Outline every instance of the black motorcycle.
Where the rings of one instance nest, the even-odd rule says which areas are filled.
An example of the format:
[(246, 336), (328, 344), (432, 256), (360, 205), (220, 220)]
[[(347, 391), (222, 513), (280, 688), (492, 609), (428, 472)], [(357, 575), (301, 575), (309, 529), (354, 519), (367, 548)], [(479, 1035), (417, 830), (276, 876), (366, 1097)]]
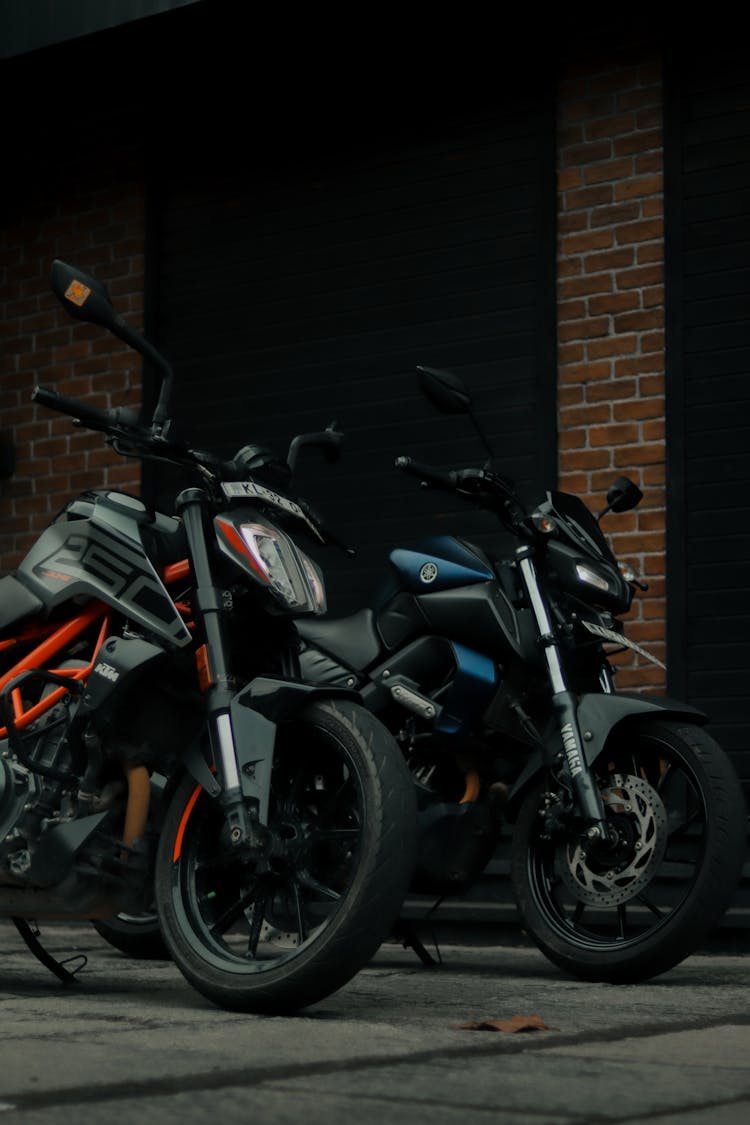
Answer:
[(354, 977), (389, 933), (409, 882), (414, 852), (414, 794), (409, 772), (391, 735), (347, 689), (307, 686), (300, 679), (293, 620), (325, 611), (322, 572), (297, 543), (301, 535), (325, 541), (325, 529), (290, 487), (295, 458), (305, 444), (335, 451), (341, 436), (334, 431), (295, 437), (287, 464), (277, 464), (261, 447), (245, 446), (228, 462), (180, 441), (168, 413), (173, 374), (165, 360), (115, 312), (103, 284), (58, 260), (52, 270), (52, 290), (73, 317), (104, 326), (155, 364), (163, 378), (153, 418), (145, 425), (128, 409), (103, 410), (37, 386), (33, 400), (103, 434), (118, 454), (177, 465), (188, 474), (173, 516), (149, 509), (138, 497), (105, 488), (76, 496), (37, 541), (14, 574), (0, 578), (0, 916), (13, 918), (30, 948), (64, 981), (74, 974), (45, 951), (29, 919), (90, 919), (115, 945), (148, 955), (162, 939), (174, 962), (199, 993), (227, 1009), (283, 1014), (322, 999)]
[[(419, 800), (420, 848), (412, 892), (439, 896), (461, 894), (473, 884), (497, 849), (503, 817), (512, 825), (512, 883), (524, 927), (550, 960), (579, 978), (615, 982), (638, 982), (671, 968), (696, 949), (721, 918), (737, 885), (746, 848), (746, 810), (732, 763), (704, 728), (705, 716), (683, 703), (615, 691), (611, 653), (628, 649), (654, 660), (627, 637), (622, 622), (640, 582), (629, 567), (618, 565), (598, 522), (605, 513), (632, 510), (643, 495), (626, 477), (615, 482), (597, 519), (577, 497), (553, 490), (532, 512), (525, 509), (514, 487), (491, 466), (445, 471), (401, 456), (395, 465), (429, 487), (447, 490), (494, 515), (516, 545), (510, 557), (498, 559), (457, 535), (438, 536), (414, 549), (392, 550), (390, 588), (371, 606), (343, 620), (318, 618), (299, 623), (302, 674), (312, 683), (357, 687), (365, 703), (394, 731), (412, 773)], [(419, 367), (422, 389), (440, 410), (473, 415), (470, 394), (453, 373)]]

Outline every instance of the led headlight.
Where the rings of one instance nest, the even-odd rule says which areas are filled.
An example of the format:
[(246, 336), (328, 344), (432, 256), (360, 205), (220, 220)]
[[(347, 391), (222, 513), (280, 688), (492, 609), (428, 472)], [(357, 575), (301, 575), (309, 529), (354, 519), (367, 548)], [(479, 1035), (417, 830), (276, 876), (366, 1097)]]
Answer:
[(286, 604), (290, 609), (314, 609), (318, 614), (325, 610), (325, 596), (322, 576), (313, 562), (293, 545), (291, 541), (277, 529), (258, 523), (242, 523), (239, 527), (240, 534), (250, 554), (266, 577), (269, 586)]
[(587, 564), (582, 563), (578, 563), (575, 568), (578, 579), (582, 582), (604, 592), (608, 592), (611, 588), (611, 582), (604, 574)]
[(319, 614), (325, 612), (326, 602), (322, 574), (314, 562), (305, 555), (283, 531), (271, 524), (229, 520), (225, 517), (219, 517), (215, 520), (220, 545), (233, 559), (258, 581), (268, 588), (287, 609)]

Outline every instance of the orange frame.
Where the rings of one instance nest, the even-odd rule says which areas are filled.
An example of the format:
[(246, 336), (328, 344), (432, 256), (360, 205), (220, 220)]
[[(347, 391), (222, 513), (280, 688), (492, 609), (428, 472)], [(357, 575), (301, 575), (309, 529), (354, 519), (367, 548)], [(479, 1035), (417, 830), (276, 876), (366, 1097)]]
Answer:
[[(5, 652), (22, 643), (39, 639), (39, 643), (0, 678), (0, 693), (23, 672), (45, 669), (57, 676), (79, 682), (86, 681), (93, 669), (100, 649), (107, 637), (113, 610), (103, 602), (94, 601), (77, 615), (58, 627), (44, 623), (28, 623), (16, 636), (0, 640), (0, 653)], [(59, 685), (40, 701), (25, 709), (20, 689), (10, 690), (15, 730), (22, 730), (55, 706), (67, 692), (67, 687)], [(99, 627), (90, 661), (85, 667), (71, 669), (50, 667), (50, 662), (64, 653), (70, 644), (98, 621)], [(166, 584), (171, 585), (189, 578), (190, 572), (188, 561), (183, 560), (166, 568), (162, 576)], [(193, 627), (188, 603), (174, 603), (186, 621), (188, 629)], [(8, 736), (7, 727), (0, 727), (0, 739)]]

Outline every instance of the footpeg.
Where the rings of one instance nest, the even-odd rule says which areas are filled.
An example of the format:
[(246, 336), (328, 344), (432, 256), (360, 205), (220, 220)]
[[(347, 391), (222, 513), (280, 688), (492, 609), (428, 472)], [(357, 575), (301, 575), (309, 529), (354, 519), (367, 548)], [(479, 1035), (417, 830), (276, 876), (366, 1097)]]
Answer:
[(412, 688), (407, 686), (402, 682), (394, 682), (389, 685), (390, 694), (394, 700), (413, 713), (424, 719), (432, 721), (438, 717), (441, 709), (429, 698), (422, 695)]

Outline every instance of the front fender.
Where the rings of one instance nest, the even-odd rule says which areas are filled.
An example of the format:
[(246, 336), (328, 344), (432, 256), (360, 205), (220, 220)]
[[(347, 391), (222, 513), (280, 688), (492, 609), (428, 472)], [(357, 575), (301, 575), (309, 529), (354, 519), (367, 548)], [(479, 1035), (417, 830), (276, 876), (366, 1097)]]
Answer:
[[(257, 802), (259, 819), (263, 823), (267, 823), (271, 779), (277, 724), (294, 716), (307, 703), (314, 699), (344, 698), (358, 702), (362, 700), (357, 692), (342, 688), (318, 687), (301, 682), (269, 677), (257, 677), (237, 693), (231, 700), (230, 707), (231, 726), (243, 796)], [(196, 743), (188, 749), (183, 760), (185, 767), (210, 796), (219, 797), (221, 787), (204, 754), (201, 746)]]
[[(585, 761), (590, 766), (598, 758), (613, 730), (622, 723), (645, 714), (658, 714), (662, 717), (684, 719), (702, 726), (709, 720), (705, 714), (689, 705), (664, 697), (608, 693), (588, 693), (580, 697), (577, 714)], [(544, 748), (534, 752), (514, 784), (505, 807), (506, 820), (513, 822), (526, 792), (543, 770), (549, 766), (561, 748), (559, 734), (555, 732), (545, 739)]]
[(686, 719), (693, 723), (703, 725), (708, 722), (708, 716), (687, 704), (664, 697), (621, 694), (599, 694), (591, 693), (581, 696), (577, 713), (586, 762), (591, 765), (600, 754), (612, 730), (623, 721), (636, 716), (659, 713), (661, 717)]
[(293, 717), (305, 704), (313, 700), (323, 700), (331, 698), (342, 698), (361, 703), (361, 695), (354, 690), (323, 685), (314, 685), (304, 682), (266, 676), (258, 676), (239, 692), (232, 700), (232, 710), (239, 708), (251, 709), (274, 723)]

